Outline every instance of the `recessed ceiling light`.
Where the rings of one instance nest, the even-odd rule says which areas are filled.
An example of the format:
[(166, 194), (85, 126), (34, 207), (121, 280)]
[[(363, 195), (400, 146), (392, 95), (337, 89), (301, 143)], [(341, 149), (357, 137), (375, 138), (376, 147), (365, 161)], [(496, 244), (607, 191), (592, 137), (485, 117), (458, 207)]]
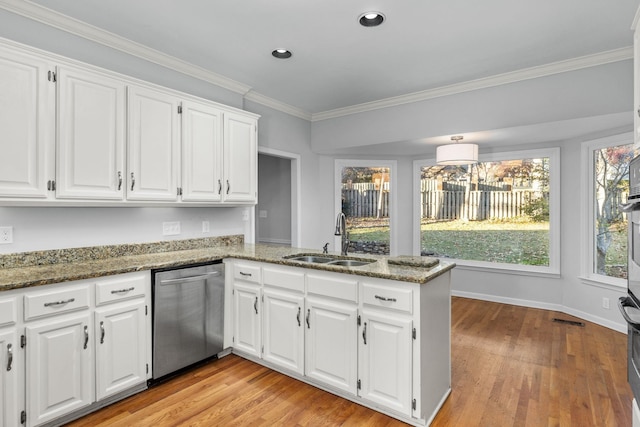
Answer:
[(272, 55), (277, 58), (282, 59), (290, 58), (292, 56), (292, 52), (286, 49), (276, 49), (272, 51)]
[(365, 12), (359, 16), (359, 22), (362, 26), (369, 27), (374, 27), (382, 24), (385, 19), (385, 17), (382, 13), (378, 12)]

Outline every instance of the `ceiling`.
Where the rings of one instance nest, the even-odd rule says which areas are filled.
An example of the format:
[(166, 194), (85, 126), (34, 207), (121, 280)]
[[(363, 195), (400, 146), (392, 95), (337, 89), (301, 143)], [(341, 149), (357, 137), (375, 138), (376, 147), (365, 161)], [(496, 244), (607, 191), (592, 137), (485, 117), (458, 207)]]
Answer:
[[(376, 0), (356, 1), (334, 0), (81, 0), (31, 0), (33, 4), (45, 7), (240, 83), (251, 95), (274, 100), (302, 113), (311, 119), (361, 105), (462, 84), (570, 59), (628, 48), (633, 45), (631, 25), (640, 0), (546, 0), (530, 1), (498, 0)], [(368, 28), (358, 25), (358, 16), (372, 10), (384, 13), (387, 19), (380, 27)], [(270, 53), (277, 48), (285, 48), (294, 52), (290, 59), (276, 59)], [(614, 117), (611, 125), (619, 126), (620, 117)]]

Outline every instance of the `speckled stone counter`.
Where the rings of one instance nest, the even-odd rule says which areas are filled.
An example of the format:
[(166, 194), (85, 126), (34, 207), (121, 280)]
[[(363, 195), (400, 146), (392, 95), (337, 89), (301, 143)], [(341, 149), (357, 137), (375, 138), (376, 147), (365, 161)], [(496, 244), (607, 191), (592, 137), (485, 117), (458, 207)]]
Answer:
[[(328, 271), (416, 283), (425, 283), (453, 268), (455, 264), (438, 262), (436, 258), (424, 257), (385, 257), (350, 254), (349, 257), (372, 259), (373, 263), (357, 267), (349, 267), (296, 261), (285, 258), (297, 254), (321, 254), (321, 251), (277, 246), (244, 244), (242, 236), (225, 236), (217, 238), (197, 239), (140, 244), (101, 246), (97, 247), (11, 254), (0, 256), (0, 291), (64, 282), (137, 271), (176, 267), (213, 261), (228, 258), (234, 258)], [(330, 252), (333, 257), (340, 256)]]

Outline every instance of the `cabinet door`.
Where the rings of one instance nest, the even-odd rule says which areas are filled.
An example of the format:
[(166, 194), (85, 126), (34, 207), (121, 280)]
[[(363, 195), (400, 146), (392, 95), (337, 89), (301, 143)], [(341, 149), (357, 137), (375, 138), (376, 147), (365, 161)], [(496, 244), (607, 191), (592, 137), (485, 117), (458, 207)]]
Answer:
[(93, 73), (61, 67), (58, 72), (58, 97), (57, 174), (56, 197), (63, 198), (102, 199), (119, 200), (123, 198), (124, 151), (125, 139), (125, 86), (123, 82)]
[(113, 307), (96, 310), (95, 326), (96, 360), (96, 399), (99, 400), (146, 381), (146, 334), (145, 301), (140, 300), (127, 303), (118, 304)]
[(355, 394), (356, 390), (357, 372), (357, 306), (353, 304), (343, 304), (327, 299), (307, 297), (307, 310), (305, 318), (306, 336), (306, 350), (305, 354), (306, 360), (305, 372), (306, 376), (319, 380), (328, 385)]
[(304, 374), (304, 339), (303, 318), (304, 299), (302, 295), (265, 288), (263, 292), (264, 304), (264, 315), (263, 342), (264, 348), (263, 359), (267, 361), (300, 374)]
[(360, 328), (359, 347), (360, 356), (359, 375), (361, 382), (360, 396), (411, 417), (412, 383), (411, 379), (412, 367), (412, 321), (409, 317), (364, 309)]
[(48, 197), (47, 182), (54, 180), (54, 168), (53, 164), (54, 154), (55, 116), (55, 84), (48, 81), (48, 75), (54, 71), (46, 62), (8, 50), (0, 49), (0, 74), (2, 78), (0, 85), (0, 128), (2, 132), (0, 139), (0, 151), (4, 160), (0, 169), (0, 197), (23, 197), (44, 199)]
[(178, 99), (162, 92), (135, 87), (128, 87), (128, 165), (127, 186), (127, 200), (138, 200), (176, 201), (178, 197), (178, 173), (180, 161), (178, 121)]
[(54, 317), (26, 327), (27, 344), (26, 349), (27, 422), (29, 426), (41, 424), (76, 410), (92, 403), (94, 394), (93, 341), (90, 315), (87, 313), (82, 315)]
[(257, 199), (257, 122), (256, 119), (233, 113), (224, 113), (224, 145), (223, 149), (224, 163), (224, 200), (231, 202), (250, 202), (255, 203)]
[(22, 378), (22, 365), (18, 353), (16, 334), (15, 330), (9, 329), (10, 330), (0, 331), (0, 427), (9, 427), (19, 425), (21, 404), (19, 397), (19, 379)]
[(252, 356), (261, 357), (261, 347), (262, 343), (261, 338), (262, 331), (261, 324), (261, 317), (260, 288), (256, 285), (235, 282), (234, 287), (234, 348)]
[(220, 110), (207, 105), (191, 102), (182, 102), (182, 201), (194, 201), (215, 202), (221, 200), (223, 187), (222, 176), (222, 114)]

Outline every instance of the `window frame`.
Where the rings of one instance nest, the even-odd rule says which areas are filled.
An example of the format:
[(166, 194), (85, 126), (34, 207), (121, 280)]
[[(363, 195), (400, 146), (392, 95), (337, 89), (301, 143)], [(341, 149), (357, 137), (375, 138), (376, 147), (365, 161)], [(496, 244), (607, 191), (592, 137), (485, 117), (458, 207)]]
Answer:
[[(374, 159), (370, 160), (356, 159), (334, 159), (334, 219), (342, 210), (342, 169), (345, 167), (387, 167), (390, 171), (390, 184), (389, 207), (390, 223), (389, 238), (390, 252), (389, 256), (396, 256), (398, 251), (397, 228), (397, 189), (397, 160), (378, 160)], [(334, 241), (334, 246), (339, 252), (340, 244), (340, 237), (335, 236)]]
[[(560, 179), (560, 148), (556, 147), (484, 154), (479, 155), (479, 162), (502, 161), (508, 160), (538, 158), (549, 158), (549, 194), (550, 209), (549, 226), (549, 266), (533, 266), (521, 264), (498, 263), (486, 261), (481, 261), (447, 258), (439, 258), (444, 261), (455, 262), (457, 266), (463, 269), (498, 272), (508, 272), (514, 274), (551, 277), (560, 277), (560, 194), (561, 190)], [(415, 160), (413, 164), (413, 255), (419, 256), (421, 251), (420, 208), (420, 173), (422, 167), (436, 166), (435, 158)]]
[(604, 148), (635, 143), (632, 131), (623, 134), (586, 141), (581, 144), (581, 162), (582, 166), (581, 193), (584, 205), (581, 211), (581, 257), (580, 280), (587, 284), (620, 290), (627, 288), (627, 280), (594, 273), (595, 257), (595, 232), (596, 220), (595, 216), (594, 157), (594, 151)]

